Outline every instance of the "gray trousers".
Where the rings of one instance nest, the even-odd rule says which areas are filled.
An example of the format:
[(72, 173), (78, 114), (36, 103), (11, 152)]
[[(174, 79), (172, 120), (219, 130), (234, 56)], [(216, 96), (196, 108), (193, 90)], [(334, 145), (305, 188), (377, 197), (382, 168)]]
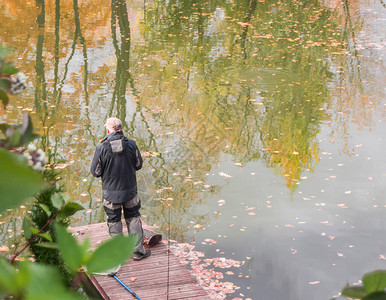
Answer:
[(144, 236), (139, 210), (140, 206), (140, 201), (137, 196), (132, 199), (126, 202), (121, 204), (115, 203), (110, 202), (104, 199), (103, 202), (104, 209), (108, 218), (107, 223), (109, 231), (110, 236), (114, 236), (118, 235), (123, 234), (123, 230), (121, 218), (123, 208), (124, 216), (129, 234), (133, 235), (137, 235), (138, 240), (134, 252), (145, 254), (145, 251), (143, 246)]

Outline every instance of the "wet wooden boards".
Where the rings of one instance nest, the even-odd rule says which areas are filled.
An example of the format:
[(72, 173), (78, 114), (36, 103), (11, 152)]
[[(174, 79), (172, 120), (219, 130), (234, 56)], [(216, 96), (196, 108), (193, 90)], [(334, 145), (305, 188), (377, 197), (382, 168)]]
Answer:
[[(168, 250), (166, 244), (162, 241), (150, 248), (152, 253), (149, 257), (140, 261), (135, 261), (131, 259), (119, 270), (116, 276), (142, 300), (150, 300), (155, 299), (159, 300), (176, 299), (211, 299), (208, 293), (198, 284), (196, 280), (171, 252), (168, 256)], [(87, 290), (100, 299), (110, 299), (114, 300), (129, 299), (135, 299), (123, 286), (112, 277), (108, 276), (90, 276), (86, 274), (85, 280), (89, 283)], [(106, 222), (79, 227), (69, 228), (73, 235), (82, 241), (86, 236), (90, 237), (92, 245), (94, 246), (109, 238)], [(150, 237), (155, 233), (144, 223), (145, 236)]]

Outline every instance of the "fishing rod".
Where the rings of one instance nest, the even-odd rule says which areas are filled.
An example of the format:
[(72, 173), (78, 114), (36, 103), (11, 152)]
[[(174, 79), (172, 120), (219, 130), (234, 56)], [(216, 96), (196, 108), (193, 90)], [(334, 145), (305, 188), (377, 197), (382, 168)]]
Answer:
[(167, 296), (167, 300), (169, 300), (169, 294), (170, 276), (170, 244), (171, 226), (171, 209), (170, 211), (171, 203), (169, 202), (167, 202), (168, 210), (168, 234), (167, 253), (167, 293), (166, 291)]
[(108, 275), (112, 277), (122, 285), (129, 293), (133, 295), (136, 299), (141, 300), (136, 294), (120, 280), (115, 274), (110, 274), (112, 275)]

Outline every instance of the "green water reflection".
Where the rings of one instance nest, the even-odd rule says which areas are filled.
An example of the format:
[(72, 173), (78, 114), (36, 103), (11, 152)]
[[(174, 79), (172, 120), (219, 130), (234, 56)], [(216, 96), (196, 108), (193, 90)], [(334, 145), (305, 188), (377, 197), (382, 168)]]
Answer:
[[(109, 116), (117, 116), (122, 120), (126, 134), (135, 139), (144, 156), (145, 167), (138, 175), (145, 220), (160, 227), (165, 234), (170, 226), (171, 239), (188, 242), (195, 238), (191, 227), (204, 228), (220, 215), (201, 208), (227, 186), (227, 182), (208, 183), (209, 176), (215, 173), (231, 180), (230, 175), (218, 169), (224, 161), (230, 161), (241, 169), (251, 163), (263, 164), (268, 175), (271, 169), (286, 188), (286, 199), (292, 199), (305, 175), (316, 171), (321, 155), (319, 134), (324, 126), (329, 128), (331, 141), (340, 145), (339, 152), (352, 156), (354, 147), (351, 140), (353, 127), (360, 131), (374, 128), (378, 112), (383, 110), (384, 50), (381, 37), (374, 34), (366, 37), (366, 7), (382, 12), (383, 7), (377, 2), (366, 3), (358, 1), (263, 1), (251, 0), (219, 1), (144, 1), (104, 0), (84, 1), (39, 0), (20, 4), (24, 1), (3, 0), (0, 6), (2, 43), (12, 48), (19, 67), (29, 75), (30, 85), (27, 92), (15, 100), (13, 105), (1, 114), (1, 121), (18, 122), (24, 111), (31, 111), (35, 124), (43, 124), (42, 145), (59, 160), (64, 160), (62, 176), (69, 196), (81, 202), (88, 209), (73, 220), (73, 225), (104, 222), (104, 215), (101, 206), (100, 182), (88, 175), (89, 164), (95, 147), (104, 134), (103, 122)], [(19, 209), (2, 218), (1, 236), (8, 247), (20, 240), (20, 236), (7, 233), (10, 226), (17, 227), (26, 209)], [(168, 203), (172, 204), (172, 221), (168, 225)]]

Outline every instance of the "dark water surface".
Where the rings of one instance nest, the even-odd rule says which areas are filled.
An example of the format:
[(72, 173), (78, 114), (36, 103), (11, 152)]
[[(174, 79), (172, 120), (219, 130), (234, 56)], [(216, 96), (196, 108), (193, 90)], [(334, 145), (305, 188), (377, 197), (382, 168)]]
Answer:
[[(2, 0), (0, 4), (0, 43), (12, 48), (17, 65), (29, 78), (29, 86), (26, 92), (11, 101), (11, 105), (1, 111), (0, 121), (19, 123), (25, 110), (30, 112), (37, 127), (45, 127), (41, 132), (58, 157), (67, 160), (61, 166), (67, 195), (87, 208), (73, 218), (72, 225), (77, 226), (105, 221), (99, 180), (91, 178), (88, 172), (95, 146), (105, 133), (103, 125), (108, 116), (117, 116), (123, 121), (125, 133), (136, 141), (144, 156), (144, 169), (137, 173), (144, 220), (168, 237), (181, 243), (190, 243), (210, 261), (189, 264), (203, 280), (207, 277), (219, 282), (212, 289), (226, 294), (227, 299), (289, 300), (330, 299), (347, 283), (357, 282), (365, 272), (386, 268), (386, 246), (384, 239), (386, 224), (386, 163), (385, 84), (386, 8), (383, 0), (341, 1), (245, 0), (209, 1), (39, 0)], [(28, 208), (24, 206), (9, 212), (0, 218), (1, 244), (12, 250), (21, 240), (18, 229)], [(203, 274), (211, 268), (213, 275)]]

